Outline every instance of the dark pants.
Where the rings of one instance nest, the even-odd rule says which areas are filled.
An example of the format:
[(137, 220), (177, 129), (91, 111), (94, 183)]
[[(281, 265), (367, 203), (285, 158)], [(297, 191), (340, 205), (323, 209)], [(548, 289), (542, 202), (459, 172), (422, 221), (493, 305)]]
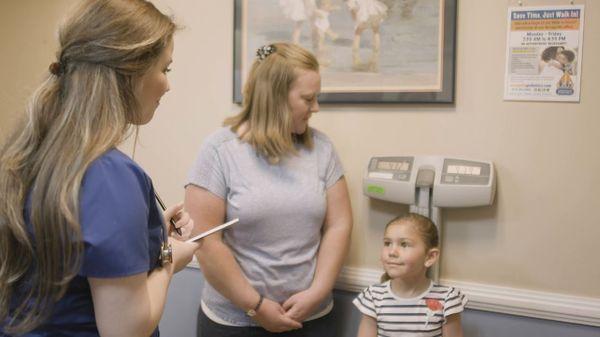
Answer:
[(261, 327), (239, 327), (227, 326), (216, 323), (209, 319), (200, 307), (198, 321), (198, 337), (335, 337), (334, 326), (332, 320), (332, 314), (330, 313), (320, 318), (303, 323), (303, 328), (286, 332), (278, 333), (273, 333), (268, 331)]

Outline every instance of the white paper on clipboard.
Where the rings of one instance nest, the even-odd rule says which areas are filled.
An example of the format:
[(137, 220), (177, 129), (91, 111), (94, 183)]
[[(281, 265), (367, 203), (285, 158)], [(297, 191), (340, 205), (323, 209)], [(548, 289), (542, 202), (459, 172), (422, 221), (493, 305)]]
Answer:
[(201, 239), (216, 232), (224, 229), (238, 222), (239, 222), (239, 218), (237, 218), (218, 226), (211, 229), (189, 239), (185, 241), (188, 242), (193, 242)]

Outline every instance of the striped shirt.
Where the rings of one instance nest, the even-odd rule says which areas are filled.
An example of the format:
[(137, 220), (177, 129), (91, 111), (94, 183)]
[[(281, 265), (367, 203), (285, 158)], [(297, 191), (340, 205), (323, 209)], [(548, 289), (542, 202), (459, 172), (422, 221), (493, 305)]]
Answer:
[(400, 298), (391, 291), (390, 280), (384, 283), (373, 285), (362, 291), (353, 302), (362, 314), (372, 317), (377, 321), (377, 337), (402, 336), (414, 336), (425, 337), (442, 336), (442, 327), (449, 315), (462, 312), (467, 302), (465, 295), (455, 288), (438, 285), (432, 282), (425, 292), (414, 298)]

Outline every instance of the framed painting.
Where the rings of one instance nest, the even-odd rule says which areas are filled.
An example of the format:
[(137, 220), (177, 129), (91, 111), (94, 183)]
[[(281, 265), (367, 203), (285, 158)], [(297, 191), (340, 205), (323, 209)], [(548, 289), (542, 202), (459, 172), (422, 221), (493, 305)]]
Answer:
[(256, 50), (263, 45), (284, 41), (298, 44), (313, 52), (319, 61), (322, 80), (322, 92), (319, 99), (319, 103), (454, 103), (455, 43), (457, 0), (235, 0), (234, 24), (234, 102), (241, 103), (243, 83), (256, 56)]

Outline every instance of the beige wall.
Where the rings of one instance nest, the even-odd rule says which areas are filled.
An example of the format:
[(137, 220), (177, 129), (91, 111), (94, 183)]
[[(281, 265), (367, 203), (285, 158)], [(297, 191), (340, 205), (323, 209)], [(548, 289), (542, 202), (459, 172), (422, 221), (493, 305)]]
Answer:
[(49, 1), (29, 0), (1, 0), (0, 5), (0, 39), (2, 43), (2, 50), (0, 54), (1, 75), (0, 88), (0, 140), (6, 134), (24, 108), (26, 99), (45, 75), (44, 71), (54, 59), (54, 52), (56, 44), (56, 28), (68, 3), (73, 3), (73, 0), (53, 0)]
[[(497, 165), (498, 185), (496, 205), (484, 208), (444, 210), (442, 278), (600, 298), (600, 260), (597, 253), (600, 223), (596, 215), (600, 202), (596, 192), (600, 185), (600, 156), (596, 147), (600, 140), (598, 107), (600, 103), (596, 81), (600, 76), (600, 64), (597, 60), (600, 48), (600, 1), (576, 1), (586, 5), (581, 103), (550, 103), (506, 102), (502, 101), (504, 73), (507, 0), (460, 0), (458, 12), (456, 102), (454, 106), (424, 105), (324, 106), (311, 122), (334, 140), (346, 169), (355, 217), (352, 249), (347, 261), (348, 266), (377, 268), (383, 223), (390, 217), (405, 208), (389, 203), (369, 200), (361, 193), (361, 177), (369, 156), (380, 154), (434, 154), (459, 156), (491, 160)], [(177, 34), (170, 93), (164, 98), (153, 122), (143, 128), (136, 158), (148, 170), (164, 199), (172, 203), (182, 198), (186, 174), (203, 139), (219, 125), (223, 119), (239, 109), (231, 103), (233, 1), (205, 1), (161, 0), (186, 28)], [(5, 70), (0, 88), (3, 106), (0, 120), (4, 129), (10, 112), (19, 110), (23, 91), (31, 87), (41, 75), (51, 60), (49, 27), (53, 27), (68, 0), (55, 1), (52, 7), (44, 2), (29, 0), (10, 5), (4, 0), (0, 5), (3, 51), (0, 55)], [(569, 1), (545, 1), (552, 4), (565, 4)]]

